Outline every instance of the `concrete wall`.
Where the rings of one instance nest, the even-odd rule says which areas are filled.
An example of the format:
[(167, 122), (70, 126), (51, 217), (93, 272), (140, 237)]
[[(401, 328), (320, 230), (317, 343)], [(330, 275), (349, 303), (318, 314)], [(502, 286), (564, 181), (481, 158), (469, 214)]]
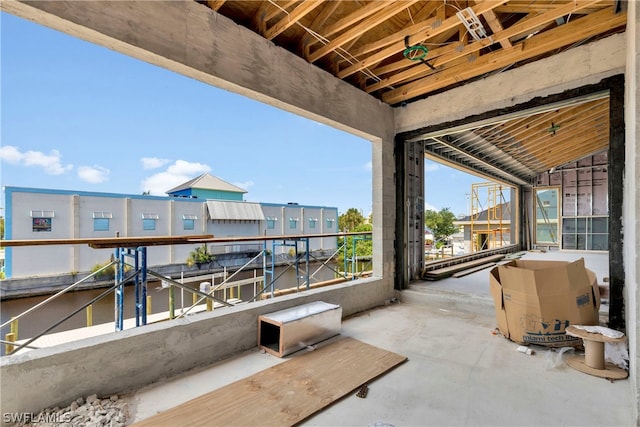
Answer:
[(627, 35), (627, 58), (625, 86), (625, 171), (623, 215), (625, 282), (625, 290), (624, 295), (625, 301), (626, 325), (629, 344), (630, 368), (630, 380), (638, 402), (638, 407), (634, 408), (637, 420), (639, 416), (640, 406), (640, 286), (640, 258), (638, 254), (640, 250), (640, 177), (640, 127), (638, 123), (640, 119), (640, 87), (638, 83), (638, 72), (640, 68), (640, 5), (636, 2), (626, 2), (628, 8)]
[(269, 300), (222, 309), (161, 323), (64, 344), (56, 347), (34, 350), (20, 355), (6, 356), (0, 359), (1, 405), (3, 413), (37, 412), (46, 407), (69, 405), (75, 398), (92, 394), (107, 395), (132, 391), (199, 366), (204, 366), (257, 346), (257, 320), (260, 315), (315, 301), (322, 301), (341, 305), (345, 317), (377, 306), (394, 296), (393, 290), (382, 280), (374, 279), (356, 281)]

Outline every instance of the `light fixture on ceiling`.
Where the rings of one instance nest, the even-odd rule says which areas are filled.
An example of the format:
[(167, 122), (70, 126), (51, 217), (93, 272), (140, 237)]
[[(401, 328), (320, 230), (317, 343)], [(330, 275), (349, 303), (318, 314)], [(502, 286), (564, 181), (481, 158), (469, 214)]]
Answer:
[(424, 59), (427, 55), (429, 51), (427, 47), (422, 45), (409, 45), (409, 36), (406, 36), (404, 40), (405, 45), (405, 49), (403, 52), (403, 56), (407, 59), (414, 61), (421, 61), (430, 68), (435, 71), (435, 68), (428, 61)]
[(556, 135), (556, 133), (560, 128), (561, 126), (558, 124), (553, 123), (555, 122), (551, 122), (551, 127), (547, 129), (547, 132), (551, 133), (554, 135)]
[(463, 9), (456, 13), (456, 14), (468, 31), (471, 36), (476, 40), (480, 40), (488, 37), (487, 33), (483, 25), (478, 17), (474, 11), (469, 7)]

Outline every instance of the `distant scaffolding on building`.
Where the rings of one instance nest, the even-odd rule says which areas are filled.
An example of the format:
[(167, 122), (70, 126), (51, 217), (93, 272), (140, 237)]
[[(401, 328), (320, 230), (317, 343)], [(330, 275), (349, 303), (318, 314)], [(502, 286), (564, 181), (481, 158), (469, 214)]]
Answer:
[(471, 209), (470, 222), (472, 247), (472, 251), (476, 252), (483, 250), (499, 248), (507, 245), (510, 234), (510, 221), (505, 221), (505, 217), (510, 219), (510, 203), (505, 200), (504, 191), (509, 191), (508, 187), (492, 182), (479, 183), (472, 184), (471, 193)]

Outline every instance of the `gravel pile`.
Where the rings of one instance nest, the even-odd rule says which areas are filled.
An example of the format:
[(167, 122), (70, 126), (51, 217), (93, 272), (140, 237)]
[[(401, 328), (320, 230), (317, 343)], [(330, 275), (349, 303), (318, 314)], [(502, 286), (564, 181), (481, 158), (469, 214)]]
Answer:
[(125, 427), (128, 414), (126, 402), (115, 395), (108, 398), (98, 398), (96, 394), (86, 397), (86, 400), (81, 397), (74, 401), (67, 408), (58, 408), (58, 407), (46, 409), (37, 414), (32, 414), (29, 416), (30, 420), (24, 419), (15, 426), (23, 427), (56, 427), (71, 426), (94, 427)]

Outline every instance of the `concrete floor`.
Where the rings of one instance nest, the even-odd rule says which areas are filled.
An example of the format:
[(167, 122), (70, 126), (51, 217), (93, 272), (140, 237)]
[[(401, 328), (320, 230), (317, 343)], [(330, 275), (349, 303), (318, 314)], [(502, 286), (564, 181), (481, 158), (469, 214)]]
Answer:
[[(344, 320), (342, 334), (409, 357), (408, 361), (371, 382), (366, 399), (357, 398), (354, 392), (300, 423), (307, 426), (422, 426), (431, 425), (552, 426), (634, 426), (631, 386), (628, 380), (612, 382), (576, 371), (562, 363), (557, 366), (557, 353), (542, 347), (532, 347), (537, 352), (530, 356), (516, 351), (518, 345), (492, 332), (495, 327), (493, 304), (484, 288), (488, 287), (488, 269), (460, 279), (448, 279), (437, 282), (422, 282), (399, 294), (401, 301)], [(286, 360), (256, 350), (162, 384), (156, 384), (125, 397), (129, 403), (132, 421), (137, 421)], [(606, 254), (586, 263), (594, 272), (606, 258)], [(211, 426), (216, 424), (214, 413)]]

